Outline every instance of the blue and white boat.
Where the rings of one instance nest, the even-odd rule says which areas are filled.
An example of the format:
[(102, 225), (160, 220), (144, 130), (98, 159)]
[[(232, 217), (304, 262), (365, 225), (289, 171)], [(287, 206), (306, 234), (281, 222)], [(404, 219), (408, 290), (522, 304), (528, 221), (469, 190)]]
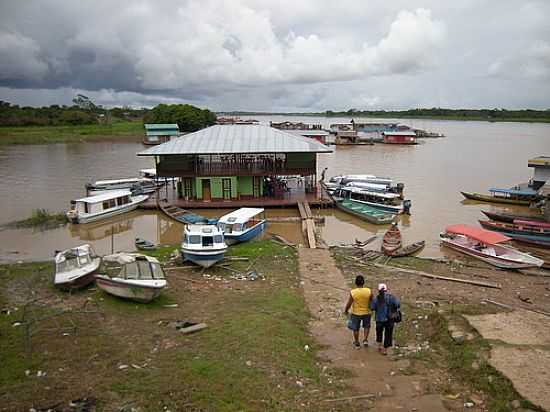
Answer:
[(181, 252), (183, 260), (187, 260), (203, 267), (207, 268), (224, 259), (224, 256), (228, 246), (225, 242), (223, 233), (216, 225), (198, 225), (185, 225), (183, 240), (181, 246)]
[(356, 202), (376, 208), (393, 214), (410, 213), (411, 201), (409, 200), (403, 200), (402, 195), (397, 193), (376, 191), (359, 187), (355, 187), (345, 186), (335, 191), (332, 196), (337, 201), (341, 201), (346, 199), (350, 199)]
[(226, 243), (229, 245), (250, 240), (264, 231), (267, 223), (265, 219), (259, 216), (264, 213), (264, 208), (241, 208), (221, 217), (218, 221), (218, 227), (224, 234)]

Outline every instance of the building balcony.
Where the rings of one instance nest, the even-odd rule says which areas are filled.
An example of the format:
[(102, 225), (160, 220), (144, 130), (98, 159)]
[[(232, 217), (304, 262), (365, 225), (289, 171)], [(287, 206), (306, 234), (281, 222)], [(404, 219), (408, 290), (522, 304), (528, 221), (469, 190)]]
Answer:
[(182, 166), (172, 165), (165, 165), (161, 161), (157, 166), (157, 172), (159, 177), (197, 177), (220, 176), (270, 176), (275, 175), (279, 176), (292, 175), (302, 175), (306, 176), (316, 174), (316, 164), (296, 165), (289, 165), (284, 162), (243, 162), (239, 163), (233, 162), (203, 162)]

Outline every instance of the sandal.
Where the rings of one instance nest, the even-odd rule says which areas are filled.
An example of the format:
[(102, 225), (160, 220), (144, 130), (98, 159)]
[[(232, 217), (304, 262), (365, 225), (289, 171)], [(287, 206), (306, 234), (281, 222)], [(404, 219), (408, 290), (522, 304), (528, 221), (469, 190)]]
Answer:
[(363, 345), (366, 349), (369, 345), (367, 340), (363, 340)]
[(354, 345), (355, 349), (359, 349), (361, 348), (361, 344), (358, 342), (354, 342)]

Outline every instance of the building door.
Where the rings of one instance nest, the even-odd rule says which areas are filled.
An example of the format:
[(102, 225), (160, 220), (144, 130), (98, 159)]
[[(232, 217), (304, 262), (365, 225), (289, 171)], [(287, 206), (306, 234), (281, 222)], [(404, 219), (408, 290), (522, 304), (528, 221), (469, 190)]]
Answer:
[(253, 179), (253, 196), (254, 198), (258, 198), (260, 197), (261, 187), (262, 177), (258, 176), (254, 176)]
[(222, 187), (223, 199), (226, 200), (231, 200), (232, 187), (231, 183), (231, 179), (227, 178), (223, 178), (225, 179), (222, 179)]
[(211, 199), (210, 179), (205, 179), (203, 180), (202, 181), (202, 197), (203, 201), (210, 201)]

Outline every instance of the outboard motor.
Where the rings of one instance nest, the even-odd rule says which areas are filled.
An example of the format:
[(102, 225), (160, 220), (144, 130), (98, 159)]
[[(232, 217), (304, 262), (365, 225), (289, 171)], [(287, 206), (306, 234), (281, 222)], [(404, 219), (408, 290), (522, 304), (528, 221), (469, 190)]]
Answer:
[(403, 183), (397, 183), (395, 188), (396, 194), (397, 192), (400, 196), (402, 200), (403, 199), (404, 185)]
[(410, 215), (410, 211), (411, 205), (412, 205), (411, 200), (404, 200), (403, 203), (403, 213)]

